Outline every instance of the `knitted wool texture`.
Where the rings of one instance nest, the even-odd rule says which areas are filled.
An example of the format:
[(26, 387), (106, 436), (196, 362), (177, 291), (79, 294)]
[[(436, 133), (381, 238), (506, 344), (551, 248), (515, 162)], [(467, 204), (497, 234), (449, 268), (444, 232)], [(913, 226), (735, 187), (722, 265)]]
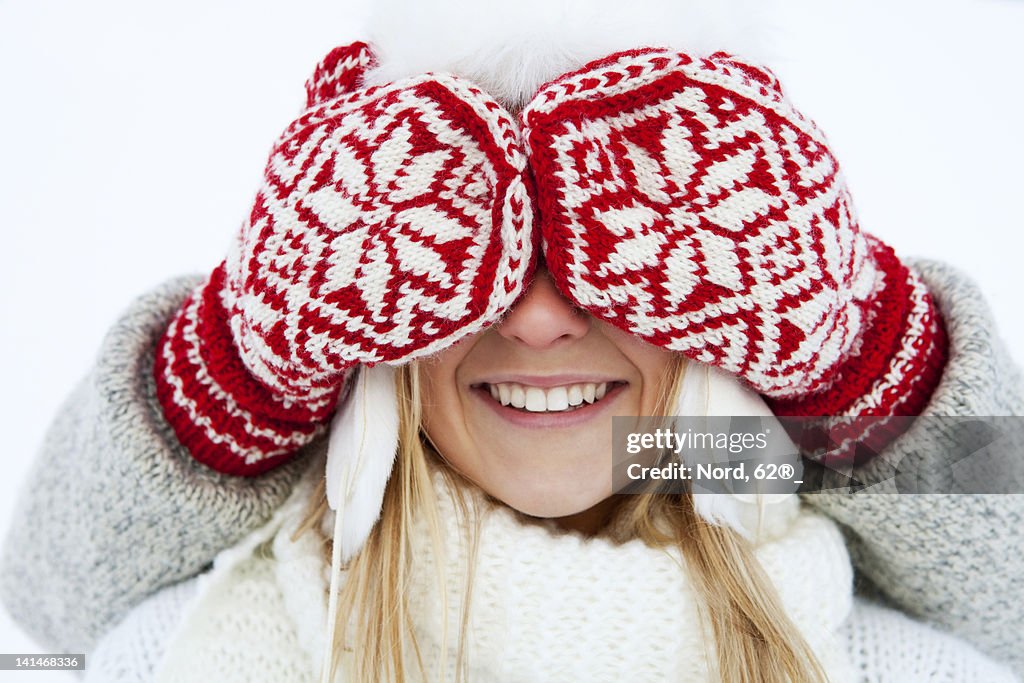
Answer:
[[(153, 352), (168, 323), (201, 278), (192, 277), (170, 282), (134, 302), (110, 328), (93, 367), (57, 413), (16, 502), (0, 554), (0, 601), (14, 620), (48, 652), (90, 652), (90, 670), (100, 664), (92, 654), (100, 638), (131, 612), (134, 616), (117, 629), (122, 637), (145, 640), (132, 647), (144, 649), (165, 637), (151, 635), (156, 618), (139, 626), (132, 608), (173, 584), (196, 576), (222, 550), (265, 523), (284, 502), (310, 461), (304, 456), (257, 478), (221, 474), (197, 462), (177, 440), (154, 396)], [(841, 522), (860, 578), (901, 609), (968, 640), (1024, 674), (1020, 645), (1024, 585), (1019, 581), (1024, 555), (1024, 495), (867, 495), (839, 492), (806, 496), (806, 501)], [(1024, 380), (1005, 346), (981, 291), (964, 275), (941, 263), (914, 260), (911, 265), (925, 280), (947, 322), (951, 346), (950, 359), (926, 415), (1018, 415), (1024, 413)], [(870, 484), (892, 479), (892, 462), (902, 462), (915, 472), (950, 472), (962, 457), (954, 424), (934, 430), (935, 420), (923, 420), (888, 446), (883, 456), (854, 469), (855, 479)], [(909, 642), (880, 634), (878, 643)], [(305, 450), (323, 452), (322, 438)], [(1017, 438), (1013, 447), (1024, 453), (1024, 440)], [(104, 681), (125, 679), (97, 676)]]
[[(481, 521), (475, 559), (466, 538), (466, 521), (462, 518), (440, 473), (435, 476), (445, 555), (442, 561), (447, 584), (438, 586), (436, 568), (438, 559), (421, 515), (413, 534), (412, 557), (416, 558), (409, 595), (410, 611), (430, 680), (453, 680), (467, 566), (475, 565), (466, 654), (470, 681), (712, 680), (693, 584), (687, 579), (680, 556), (645, 546), (640, 540), (621, 544), (599, 539), (589, 540), (520, 521), (516, 513), (502, 506), (494, 507), (479, 492), (466, 492)], [(274, 522), (217, 560), (214, 572), (201, 583), (199, 598), (167, 639), (168, 653), (154, 680), (168, 682), (210, 678), (239, 681), (267, 666), (309, 672), (293, 680), (311, 680), (321, 661), (327, 568), (321, 550), (324, 537), (290, 539), (305, 509), (316, 475), (297, 486), (291, 501), (281, 508)], [(770, 507), (756, 554), (779, 591), (783, 606), (837, 681), (849, 680), (850, 665), (834, 637), (851, 610), (851, 568), (838, 529), (823, 517), (799, 508), (797, 497)], [(249, 651), (260, 663), (241, 664), (231, 653)], [(446, 622), (450, 639), (443, 650), (440, 632)], [(261, 563), (258, 558), (274, 557), (275, 561)], [(252, 549), (265, 542), (266, 551)]]
[(736, 374), (773, 401), (776, 413), (791, 415), (869, 415), (918, 414), (936, 382), (944, 360), (945, 338), (924, 283), (897, 260), (890, 248), (859, 231), (849, 194), (822, 132), (790, 105), (773, 73), (718, 52), (705, 60), (666, 50), (643, 50), (612, 55), (545, 86), (523, 112), (524, 132), (536, 176), (548, 268), (568, 298), (602, 318), (650, 342)]
[(427, 75), (380, 87), (348, 92), (371, 58), (365, 45), (358, 44), (333, 51), (307, 84), (309, 107), (283, 134), (273, 150), (252, 211), (228, 257), (186, 303), (162, 340), (155, 367), (159, 399), (179, 438), (201, 462), (221, 471), (253, 476), (272, 468), (317, 436), (334, 409), (347, 369), (358, 363), (403, 362), (441, 350), (495, 321), (518, 297), (533, 265), (532, 212), (526, 188), (525, 160), (513, 120), (497, 103), (467, 82), (452, 77)]
[(158, 396), (179, 438), (199, 460), (223, 472), (254, 475), (272, 468), (318, 434), (336, 404), (348, 368), (358, 363), (402, 363), (437, 352), (495, 322), (527, 287), (538, 248), (561, 292), (579, 307), (645, 340), (733, 373), (772, 401), (773, 411), (785, 415), (912, 415), (920, 413), (939, 378), (947, 349), (941, 323), (924, 284), (885, 245), (859, 230), (847, 189), (822, 134), (789, 103), (772, 73), (720, 53), (704, 59), (665, 50), (634, 50), (598, 60), (543, 87), (517, 119), (479, 89), (457, 76), (429, 74), (370, 88), (357, 87), (373, 56), (362, 43), (333, 51), (308, 82), (308, 108), (284, 133), (271, 156), (255, 206), (232, 253), (172, 322), (157, 358)]
[[(496, 508), (484, 517), (471, 602), (468, 681), (519, 681), (710, 681), (692, 586), (675, 558), (636, 542), (617, 545), (522, 523), (507, 509)], [(217, 559), (214, 572), (159, 592), (137, 608), (102, 640), (91, 660), (86, 682), (137, 681), (314, 681), (321, 661), (327, 569), (321, 550), (323, 538), (310, 533), (291, 541), (311, 489), (309, 476), (269, 524)], [(898, 613), (854, 600), (851, 612), (850, 575), (846, 556), (833, 524), (790, 503), (772, 510), (756, 555), (779, 590), (785, 609), (811, 643), (832, 681), (873, 681), (1010, 682), (1018, 679), (963, 642), (931, 630)], [(428, 680), (453, 680), (452, 659), (445, 678), (439, 675), (440, 627), (447, 618), (451, 634), (459, 627), (464, 571), (468, 556), (463, 527), (440, 479), (436, 479), (446, 556), (448, 612), (443, 613), (429, 541), (419, 536), (417, 573), (408, 594), (420, 645), (428, 663)], [(448, 641), (448, 657), (454, 657), (455, 643)]]

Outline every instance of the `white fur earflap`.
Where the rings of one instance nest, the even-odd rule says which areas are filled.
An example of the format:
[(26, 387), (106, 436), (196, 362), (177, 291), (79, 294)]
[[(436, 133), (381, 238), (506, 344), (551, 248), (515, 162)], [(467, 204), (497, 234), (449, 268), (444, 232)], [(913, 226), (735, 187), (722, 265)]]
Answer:
[[(755, 494), (697, 493), (695, 485), (694, 506), (700, 517), (713, 524), (730, 527), (748, 539), (771, 537), (783, 534), (796, 516), (799, 506), (796, 494)], [(686, 369), (675, 414), (679, 416), (757, 416), (773, 422), (774, 414), (761, 397), (744, 385), (735, 377), (704, 364), (690, 361)], [(774, 439), (789, 446), (795, 458), (799, 450), (790, 440), (781, 424), (776, 423), (771, 429), (774, 433)]]
[(722, 50), (762, 63), (768, 56), (768, 25), (764, 18), (771, 14), (767, 0), (472, 0), (380, 0), (375, 2), (368, 24), (369, 35), (380, 64), (366, 76), (367, 84), (377, 84), (425, 72), (451, 72), (475, 81), (506, 106), (516, 110), (528, 101), (540, 86), (558, 76), (613, 52), (642, 47), (669, 47), (703, 56)]
[(399, 418), (394, 369), (384, 364), (371, 367), (361, 367), (352, 390), (332, 421), (328, 446), (325, 477), (328, 503), (335, 512), (329, 588), (324, 660), (321, 676), (322, 683), (332, 681), (332, 646), (334, 639), (338, 598), (341, 584), (341, 567), (362, 547), (381, 514), (385, 487), (390, 476), (399, 442)]
[(391, 473), (398, 444), (399, 421), (395, 383), (395, 370), (389, 366), (378, 365), (371, 368), (362, 366), (346, 401), (337, 412), (331, 425), (326, 468), (326, 491), (329, 505), (338, 515), (340, 532), (334, 541), (342, 548), (341, 559), (345, 562), (361, 548), (380, 515), (385, 488)]

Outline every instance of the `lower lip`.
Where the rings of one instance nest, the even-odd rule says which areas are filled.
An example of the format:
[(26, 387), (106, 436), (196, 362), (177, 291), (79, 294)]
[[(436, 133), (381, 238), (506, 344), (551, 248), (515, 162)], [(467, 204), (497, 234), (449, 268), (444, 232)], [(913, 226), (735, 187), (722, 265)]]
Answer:
[(553, 429), (574, 427), (591, 421), (601, 416), (615, 401), (628, 385), (624, 383), (610, 387), (602, 399), (594, 403), (585, 405), (575, 410), (562, 412), (542, 412), (534, 413), (503, 405), (492, 398), (488, 389), (483, 387), (475, 387), (471, 389), (474, 395), (504, 420), (516, 426), (529, 429)]

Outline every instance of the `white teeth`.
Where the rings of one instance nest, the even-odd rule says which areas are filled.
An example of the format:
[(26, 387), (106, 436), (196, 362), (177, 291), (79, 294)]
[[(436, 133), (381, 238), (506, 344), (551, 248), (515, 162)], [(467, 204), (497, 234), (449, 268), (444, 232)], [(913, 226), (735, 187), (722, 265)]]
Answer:
[(554, 387), (548, 390), (546, 398), (546, 409), (549, 411), (561, 411), (565, 410), (569, 407), (568, 398), (568, 393), (566, 387)]
[(511, 391), (510, 402), (512, 406), (519, 408), (524, 408), (526, 404), (526, 398), (524, 388), (520, 385), (514, 383), (511, 387)]
[(488, 391), (493, 398), (505, 406), (509, 405), (532, 412), (559, 412), (588, 403), (593, 403), (604, 398), (608, 389), (608, 382), (598, 383), (583, 383), (552, 387), (548, 389), (514, 383), (502, 383), (487, 385)]
[(525, 391), (526, 395), (526, 410), (533, 412), (542, 412), (547, 409), (545, 391), (536, 387), (527, 387)]

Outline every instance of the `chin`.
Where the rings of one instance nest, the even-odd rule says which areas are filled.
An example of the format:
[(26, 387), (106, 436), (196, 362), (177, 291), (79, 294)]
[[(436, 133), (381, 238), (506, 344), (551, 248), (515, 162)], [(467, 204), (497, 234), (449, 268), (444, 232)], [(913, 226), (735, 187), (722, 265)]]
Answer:
[(553, 491), (550, 484), (546, 484), (534, 492), (524, 495), (521, 491), (514, 495), (500, 497), (501, 502), (522, 513), (536, 518), (559, 518), (573, 515), (586, 511), (611, 496), (610, 483), (598, 492), (581, 495), (579, 491), (568, 493), (577, 482), (573, 482)]

